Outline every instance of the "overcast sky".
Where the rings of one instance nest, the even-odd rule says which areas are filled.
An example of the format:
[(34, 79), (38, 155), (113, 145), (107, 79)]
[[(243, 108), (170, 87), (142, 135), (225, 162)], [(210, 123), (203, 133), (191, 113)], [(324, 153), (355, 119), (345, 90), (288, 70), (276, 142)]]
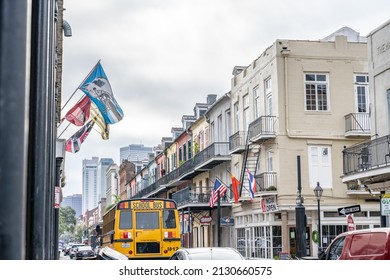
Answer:
[[(62, 105), (75, 93), (63, 111), (62, 116), (84, 95), (78, 87), (100, 58), (114, 95), (124, 112), (124, 119), (110, 127), (110, 140), (102, 140), (98, 131), (93, 130), (82, 145), (78, 153), (66, 153), (65, 162), (66, 185), (63, 191), (65, 196), (82, 192), (82, 160), (97, 157), (112, 158), (119, 166), (119, 149), (130, 144), (143, 144), (147, 146), (155, 146), (160, 143), (162, 137), (171, 136), (171, 127), (181, 127), (181, 116), (193, 114), (194, 103), (205, 102), (208, 94), (217, 94), (218, 98), (229, 91), (233, 67), (237, 65), (247, 66), (277, 39), (319, 40), (345, 26), (350, 27), (364, 36), (390, 19), (390, 0), (363, 0), (276, 0), (272, 1), (252, 0), (64, 0), (64, 18), (72, 27), (72, 37), (64, 37)], [(67, 139), (80, 128), (71, 124), (60, 137)], [(59, 135), (69, 122), (65, 121), (58, 129)]]

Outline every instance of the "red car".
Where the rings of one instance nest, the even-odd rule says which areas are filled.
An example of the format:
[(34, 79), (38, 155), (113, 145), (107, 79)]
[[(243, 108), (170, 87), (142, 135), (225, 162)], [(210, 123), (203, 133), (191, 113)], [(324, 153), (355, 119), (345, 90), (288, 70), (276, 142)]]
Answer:
[(390, 260), (390, 228), (373, 228), (371, 229), (355, 230), (342, 233), (335, 238), (319, 259), (332, 260)]

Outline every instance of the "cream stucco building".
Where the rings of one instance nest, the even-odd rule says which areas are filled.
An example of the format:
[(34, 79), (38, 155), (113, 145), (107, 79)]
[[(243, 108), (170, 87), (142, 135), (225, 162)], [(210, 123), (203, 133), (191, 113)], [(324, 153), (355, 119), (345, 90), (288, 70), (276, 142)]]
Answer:
[[(321, 247), (326, 247), (337, 234), (347, 230), (346, 216), (339, 216), (338, 208), (360, 204), (362, 211), (354, 214), (356, 228), (373, 227), (379, 225), (379, 204), (370, 200), (373, 194), (366, 191), (348, 189), (341, 179), (343, 172), (343, 147), (353, 145), (369, 138), (371, 134), (369, 110), (369, 81), (366, 39), (346, 26), (323, 40), (314, 41), (296, 40), (277, 40), (247, 67), (238, 66), (234, 68), (231, 88), (232, 134), (230, 138), (231, 169), (243, 184), (241, 191), (241, 203), (232, 205), (232, 209), (235, 225), (235, 246), (248, 257), (274, 258), (280, 251), (296, 254), (295, 211), (299, 175), (307, 220), (306, 254), (316, 256), (318, 245), (312, 237), (318, 226), (317, 211), (317, 200), (313, 191), (318, 182), (324, 191), (320, 203), (321, 230), (322, 234)], [(245, 173), (247, 169), (256, 177), (257, 185), (254, 200), (250, 201), (248, 180)], [(300, 164), (300, 174), (298, 174), (298, 157)]]

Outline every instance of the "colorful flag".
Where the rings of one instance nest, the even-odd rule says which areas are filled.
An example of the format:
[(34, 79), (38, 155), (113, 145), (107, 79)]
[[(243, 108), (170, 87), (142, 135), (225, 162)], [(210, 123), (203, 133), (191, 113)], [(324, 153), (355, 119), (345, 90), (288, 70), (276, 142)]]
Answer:
[(94, 102), (104, 118), (104, 119), (107, 124), (114, 124), (118, 122), (122, 119), (124, 115), (122, 110), (113, 95), (111, 87), (107, 77), (100, 63), (99, 62), (85, 81), (79, 88)]
[(94, 122), (90, 120), (89, 122), (78, 131), (71, 137), (67, 140), (66, 145), (66, 151), (73, 153), (77, 153), (80, 149), (81, 144), (82, 144), (88, 135), (92, 128), (94, 124)]
[(91, 106), (91, 120), (99, 126), (101, 132), (101, 136), (103, 140), (105, 140), (109, 139), (109, 124), (106, 123), (103, 117), (98, 109), (94, 103), (92, 103)]
[(88, 96), (84, 96), (81, 100), (72, 107), (66, 114), (64, 118), (70, 122), (77, 126), (83, 126), (85, 123), (89, 118), (90, 114), (90, 109), (91, 101), (89, 97)]
[(214, 188), (212, 192), (211, 192), (209, 204), (210, 207), (213, 208), (218, 199), (218, 191), (221, 198), (225, 193), (226, 193), (227, 189), (226, 185), (221, 182), (218, 178), (216, 178), (214, 184)]
[(238, 188), (240, 184), (239, 180), (235, 177), (236, 176), (231, 175), (232, 181), (232, 187), (234, 198), (235, 203), (238, 203), (239, 197), (239, 193)]
[(250, 200), (253, 201), (254, 197), (254, 193), (256, 192), (256, 181), (253, 175), (249, 170), (248, 168), (247, 170), (247, 175), (249, 183)]

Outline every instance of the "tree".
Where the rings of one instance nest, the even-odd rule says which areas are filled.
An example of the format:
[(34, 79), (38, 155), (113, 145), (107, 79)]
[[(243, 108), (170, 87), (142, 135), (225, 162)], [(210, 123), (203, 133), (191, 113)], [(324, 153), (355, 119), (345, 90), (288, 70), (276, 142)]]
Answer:
[(76, 211), (72, 208), (69, 206), (65, 207), (60, 207), (59, 212), (59, 234), (60, 236), (66, 233), (74, 234), (74, 232), (76, 224)]
[(82, 223), (78, 223), (75, 228), (75, 229), (74, 233), (75, 241), (80, 242), (84, 241), (83, 240), (83, 237), (87, 237), (86, 236), (87, 227)]
[(106, 206), (105, 211), (106, 212), (110, 209), (115, 205), (119, 203), (121, 200), (120, 196), (115, 194), (112, 194), (113, 199), (114, 197), (114, 202), (111, 204)]

